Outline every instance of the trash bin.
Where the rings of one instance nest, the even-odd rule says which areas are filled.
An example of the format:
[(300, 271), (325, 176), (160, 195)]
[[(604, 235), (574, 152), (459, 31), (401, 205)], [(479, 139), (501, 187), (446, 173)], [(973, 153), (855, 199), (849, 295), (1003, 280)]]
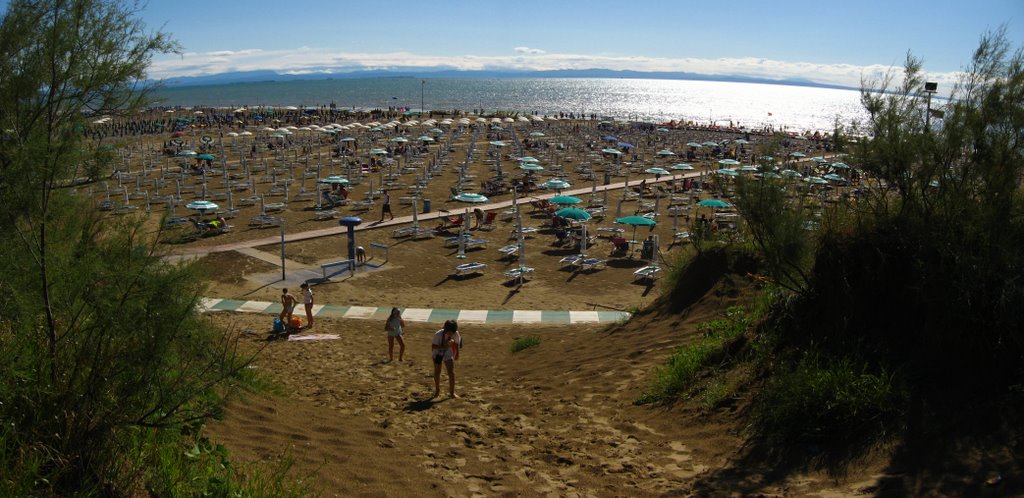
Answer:
[(431, 200), (427, 199), (423, 199), (423, 209), (422, 214), (430, 213), (431, 209)]
[(606, 186), (610, 184), (610, 174), (606, 172), (605, 174), (604, 172), (604, 181), (603, 185), (607, 185)]

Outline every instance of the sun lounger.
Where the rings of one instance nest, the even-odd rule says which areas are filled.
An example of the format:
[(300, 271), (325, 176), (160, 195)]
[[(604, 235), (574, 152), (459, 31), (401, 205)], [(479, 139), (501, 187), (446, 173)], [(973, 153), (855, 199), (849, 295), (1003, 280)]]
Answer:
[(653, 282), (661, 271), (660, 267), (654, 265), (650, 265), (641, 268), (633, 272), (635, 282), (645, 279), (648, 279)]
[(585, 258), (581, 255), (578, 254), (562, 257), (559, 262), (564, 266), (574, 266), (572, 267), (578, 266)]
[(319, 210), (315, 211), (315, 219), (320, 220), (331, 219), (337, 216), (340, 212), (336, 210), (332, 209), (326, 210)]
[(471, 262), (458, 265), (454, 268), (455, 270), (455, 275), (459, 275), (476, 273), (480, 273), (483, 268), (487, 267), (487, 264), (478, 262)]
[(250, 219), (249, 224), (251, 226), (257, 226), (261, 228), (268, 226), (279, 226), (283, 224), (283, 219), (275, 217), (263, 215), (259, 215)]
[(607, 261), (603, 259), (597, 258), (587, 258), (580, 262), (579, 265), (582, 270), (587, 270), (589, 271), (601, 269), (607, 267)]
[(481, 247), (485, 246), (489, 241), (485, 239), (471, 239), (466, 241), (465, 245), (466, 249), (477, 247)]
[(625, 230), (621, 228), (607, 227), (601, 227), (596, 230), (599, 235), (611, 238), (615, 237), (625, 232)]
[(678, 232), (674, 234), (673, 235), (673, 239), (676, 240), (684, 240), (689, 238), (690, 236), (689, 232)]
[(538, 231), (536, 227), (524, 227), (518, 230), (513, 229), (510, 233), (509, 239), (516, 238), (520, 233), (524, 235), (524, 237), (531, 236)]
[(518, 267), (504, 272), (505, 276), (510, 279), (523, 279), (527, 274), (532, 273), (535, 269), (528, 267)]
[(510, 244), (512, 245), (507, 245), (497, 250), (503, 254), (502, 258), (503, 257), (510, 257), (517, 254), (519, 249), (518, 244)]

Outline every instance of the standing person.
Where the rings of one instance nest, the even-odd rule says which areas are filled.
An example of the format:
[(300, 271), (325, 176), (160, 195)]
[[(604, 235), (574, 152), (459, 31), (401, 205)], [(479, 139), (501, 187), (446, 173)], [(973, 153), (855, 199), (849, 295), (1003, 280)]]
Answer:
[(303, 282), (301, 286), (307, 320), (307, 328), (312, 328), (314, 322), (312, 310), (314, 302), (313, 293), (307, 282)]
[(399, 356), (400, 363), (403, 359), (405, 348), (405, 343), (403, 337), (403, 329), (405, 325), (404, 319), (402, 318), (400, 308), (393, 307), (389, 317), (386, 321), (384, 328), (387, 332), (388, 344), (388, 351), (389, 361), (393, 361), (393, 350), (395, 341), (397, 341), (400, 347)]
[(434, 334), (431, 345), (432, 351), (432, 358), (434, 365), (434, 377), (435, 391), (432, 397), (437, 397), (440, 392), (440, 375), (442, 363), (446, 366), (449, 383), (449, 398), (459, 398), (455, 391), (455, 383), (454, 362), (458, 357), (458, 352), (462, 342), (461, 336), (458, 332), (458, 323), (454, 320), (447, 320), (444, 324), (443, 328)]
[(390, 215), (390, 219), (393, 220), (394, 216), (391, 209), (390, 200), (390, 196), (388, 192), (384, 192), (382, 199), (382, 211), (381, 222), (384, 221), (384, 215)]
[(285, 323), (286, 327), (290, 325), (293, 309), (295, 305), (295, 298), (289, 292), (287, 288), (283, 288), (281, 298), (282, 310), (278, 318)]

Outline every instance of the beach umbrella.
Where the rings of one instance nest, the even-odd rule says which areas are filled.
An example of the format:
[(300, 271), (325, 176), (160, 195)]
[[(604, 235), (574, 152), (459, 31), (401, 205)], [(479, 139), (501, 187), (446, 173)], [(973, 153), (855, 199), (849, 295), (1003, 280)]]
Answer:
[(346, 185), (350, 183), (348, 179), (344, 177), (338, 176), (330, 176), (318, 180), (318, 183), (322, 184), (337, 185)]
[(410, 141), (407, 138), (399, 136), (392, 139), (391, 138), (391, 142), (398, 143), (406, 143)]
[(387, 151), (383, 149), (375, 148), (369, 151), (370, 156), (371, 155), (386, 155)]
[(570, 188), (571, 184), (563, 180), (556, 179), (552, 179), (545, 182), (540, 185), (541, 188), (549, 189), (553, 189), (560, 190)]
[(617, 145), (618, 147), (626, 149), (630, 149), (635, 147), (635, 145), (628, 143), (622, 142), (618, 142)]
[(505, 142), (501, 141), (490, 141), (489, 144), (493, 146), (501, 148), (501, 147), (505, 147), (507, 145)]
[(796, 171), (788, 169), (780, 171), (780, 174), (785, 177), (802, 178), (802, 174)]
[(723, 169), (718, 169), (716, 172), (721, 175), (733, 177), (738, 176), (739, 173), (734, 169), (722, 168)]
[(215, 156), (212, 154), (199, 154), (194, 157), (199, 160), (211, 160), (211, 161), (215, 159)]
[(549, 202), (556, 204), (563, 205), (570, 205), (582, 203), (582, 200), (578, 198), (573, 196), (563, 195), (559, 195), (549, 199)]
[(519, 167), (526, 171), (541, 171), (545, 169), (544, 167), (538, 164), (532, 163), (521, 163)]
[(613, 142), (619, 141), (618, 140), (618, 138), (614, 136), (609, 135), (607, 136), (602, 137), (602, 140)]
[(423, 135), (419, 137), (416, 139), (423, 142), (434, 142), (435, 140), (434, 138), (426, 135)]
[(808, 177), (803, 180), (813, 185), (824, 185), (829, 183), (826, 179), (819, 177)]
[(697, 148), (701, 148), (703, 146), (701, 143), (693, 142), (688, 142), (686, 145), (689, 147)]
[(656, 221), (652, 219), (641, 216), (627, 216), (616, 220), (615, 223), (620, 224), (632, 225), (634, 229), (631, 239), (635, 241), (636, 230), (638, 226), (647, 226), (652, 227), (656, 225)]
[(727, 208), (732, 206), (728, 203), (719, 199), (705, 199), (698, 202), (696, 205), (704, 207), (721, 208)]
[(539, 163), (538, 159), (531, 156), (525, 156), (517, 159), (519, 162), (524, 163)]
[(474, 203), (486, 203), (490, 201), (487, 197), (480, 194), (472, 193), (461, 193), (452, 198), (458, 202)]
[(828, 162), (825, 158), (820, 156), (815, 156), (817, 157), (813, 157), (810, 159), (816, 163), (821, 164)]
[(825, 174), (822, 178), (833, 181), (845, 181), (845, 178), (837, 174), (833, 173)]
[(198, 153), (192, 150), (186, 149), (181, 151), (176, 155), (183, 157), (189, 157), (196, 156)]
[(658, 151), (656, 154), (659, 156), (675, 156), (676, 154), (670, 150), (666, 149), (665, 149)]
[(742, 164), (740, 162), (734, 159), (723, 159), (718, 161), (718, 164), (724, 167), (734, 166)]
[(536, 137), (543, 137), (546, 135), (542, 132), (538, 131), (534, 131), (534, 132), (529, 133), (529, 136)]
[(738, 167), (738, 171), (743, 172), (755, 172), (759, 171), (759, 167), (758, 166), (750, 165), (746, 165), (739, 168)]
[(734, 144), (745, 145), (750, 143), (750, 142), (744, 139), (737, 139), (733, 141)]
[(603, 154), (614, 155), (616, 156), (621, 155), (621, 151), (614, 149), (613, 149), (606, 148), (601, 151)]
[(578, 221), (585, 221), (591, 219), (592, 215), (585, 210), (573, 207), (566, 207), (556, 211), (555, 215), (566, 219), (570, 219)]
[(646, 173), (658, 175), (667, 175), (671, 174), (669, 171), (659, 167), (653, 167), (645, 170)]
[(713, 141), (707, 141), (702, 143), (703, 146), (711, 147), (715, 147), (719, 146), (719, 144)]
[(849, 167), (847, 164), (840, 162), (836, 162), (831, 164), (831, 167), (835, 169), (849, 169)]
[(346, 137), (339, 139), (339, 142), (354, 142), (357, 140), (353, 137)]
[(692, 165), (684, 163), (679, 163), (677, 164), (671, 165), (669, 169), (674, 170), (693, 170), (694, 168)]
[(219, 206), (213, 202), (200, 200), (198, 201), (193, 201), (187, 204), (186, 208), (199, 211), (201, 217), (206, 211), (219, 209)]
[(792, 157), (799, 158), (807, 157), (806, 156), (806, 154), (796, 151), (792, 152), (791, 151), (788, 155)]

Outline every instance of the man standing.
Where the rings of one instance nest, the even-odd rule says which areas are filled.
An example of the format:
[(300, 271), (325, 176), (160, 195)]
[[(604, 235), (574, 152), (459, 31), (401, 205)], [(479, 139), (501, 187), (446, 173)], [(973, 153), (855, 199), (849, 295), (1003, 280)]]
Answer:
[(385, 191), (382, 198), (382, 215), (380, 221), (384, 221), (384, 215), (390, 215), (390, 219), (393, 220), (394, 216), (391, 210), (390, 201), (390, 197), (389, 193)]

